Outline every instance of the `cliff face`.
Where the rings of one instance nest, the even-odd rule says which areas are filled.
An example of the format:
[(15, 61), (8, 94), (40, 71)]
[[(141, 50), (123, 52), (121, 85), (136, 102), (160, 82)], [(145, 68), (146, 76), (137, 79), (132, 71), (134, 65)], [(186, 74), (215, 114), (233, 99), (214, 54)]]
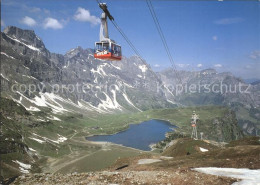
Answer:
[[(167, 133), (165, 140), (162, 141), (153, 146), (153, 147), (157, 148), (162, 151), (169, 147), (173, 143), (174, 143), (176, 139), (181, 138), (191, 138), (192, 129), (189, 118), (193, 110), (196, 110), (196, 112), (199, 116), (199, 120), (197, 120), (197, 129), (198, 139), (209, 140), (217, 142), (224, 142), (226, 143), (235, 140), (243, 138), (244, 136), (242, 129), (238, 125), (238, 123), (235, 112), (226, 107), (216, 106), (199, 106), (201, 107), (185, 108), (176, 109), (176, 114), (173, 110), (170, 114), (174, 115), (169, 120), (173, 123), (178, 126), (174, 131)], [(162, 118), (158, 117), (159, 120), (165, 117), (169, 118), (170, 116), (164, 114)], [(181, 114), (181, 116), (178, 115)]]
[(203, 133), (203, 130), (205, 130), (205, 132), (204, 137), (215, 140), (221, 142), (229, 142), (243, 137), (243, 135), (241, 129), (237, 126), (238, 124), (234, 111), (228, 110), (227, 111), (223, 117), (218, 117), (212, 120), (211, 125), (212, 123), (211, 131), (204, 129), (204, 125), (206, 127), (208, 126), (203, 124), (206, 124), (204, 123), (200, 124), (198, 129), (200, 129)]

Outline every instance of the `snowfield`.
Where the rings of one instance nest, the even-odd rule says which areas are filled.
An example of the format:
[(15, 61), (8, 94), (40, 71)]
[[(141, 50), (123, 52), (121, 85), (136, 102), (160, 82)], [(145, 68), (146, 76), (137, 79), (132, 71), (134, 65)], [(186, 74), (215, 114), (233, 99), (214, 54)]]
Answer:
[(28, 137), (28, 138), (36, 141), (42, 144), (42, 143), (46, 142), (45, 141), (35, 138), (31, 137)]
[(0, 76), (6, 80), (9, 81), (8, 77), (7, 79), (1, 72)]
[(19, 168), (22, 173), (29, 173), (29, 169), (31, 169), (31, 165), (29, 164), (27, 164), (20, 162), (17, 160), (16, 161), (12, 160), (13, 162), (19, 164)]
[(40, 52), (39, 48), (37, 48), (31, 45), (28, 45), (23, 42), (22, 42), (16, 38), (13, 38), (7, 35), (6, 36), (12, 40), (13, 40), (31, 49), (32, 50)]
[(194, 168), (193, 170), (203, 173), (208, 174), (220, 176), (230, 177), (235, 178), (243, 180), (241, 181), (233, 183), (233, 185), (260, 185), (260, 169), (255, 170), (251, 170), (246, 168), (224, 168), (208, 167), (202, 168)]
[(140, 68), (142, 72), (145, 73), (147, 70), (148, 69), (146, 65), (139, 65), (138, 68), (139, 66), (139, 70)]
[(208, 149), (207, 149), (200, 147), (199, 147), (201, 152), (208, 152)]
[(159, 159), (142, 159), (138, 160), (138, 162), (139, 165), (145, 164), (149, 164), (157, 162), (161, 162), (161, 160)]
[(0, 52), (3, 56), (4, 55), (9, 58), (14, 59), (16, 59), (14, 57), (10, 56), (7, 54), (3, 52)]
[(138, 108), (129, 100), (128, 96), (124, 93), (123, 92), (123, 96), (128, 103), (139, 111), (142, 112), (139, 108)]
[[(57, 134), (58, 135), (58, 139), (57, 140), (53, 140), (46, 137), (44, 137), (34, 133), (32, 133), (33, 135), (42, 138), (40, 139), (35, 138), (31, 137), (28, 137), (31, 139), (36, 141), (40, 143), (49, 142), (55, 143), (58, 144), (63, 142), (67, 140), (67, 138), (61, 135)], [(42, 139), (44, 140), (41, 140)]]
[(59, 137), (57, 141), (60, 143), (66, 141), (67, 139), (67, 138), (63, 136), (58, 134)]

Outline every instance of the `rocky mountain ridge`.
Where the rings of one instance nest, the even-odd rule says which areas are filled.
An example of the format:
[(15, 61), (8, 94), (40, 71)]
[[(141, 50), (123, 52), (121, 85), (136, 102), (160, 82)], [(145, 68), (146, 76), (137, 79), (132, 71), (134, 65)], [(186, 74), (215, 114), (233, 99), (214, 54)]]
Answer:
[(237, 119), (239, 120), (239, 123), (245, 134), (256, 135), (260, 128), (260, 86), (258, 83), (254, 84), (249, 84), (245, 83), (242, 79), (236, 77), (229, 72), (225, 72), (219, 73), (214, 69), (207, 69), (200, 71), (177, 71), (178, 75), (182, 80), (182, 86), (177, 86), (180, 84), (176, 78), (175, 72), (171, 69), (166, 69), (158, 74), (161, 78), (165, 86), (171, 89), (171, 91), (175, 96), (175, 101), (185, 106), (212, 105), (220, 105), (229, 107), (236, 112)]
[[(51, 53), (47, 50), (39, 37), (33, 31), (23, 30), (12, 26), (5, 29), (1, 36), (2, 52), (1, 50), (2, 64), (1, 79), (3, 80), (2, 95), (12, 99), (20, 103), (28, 110), (40, 111), (42, 107), (50, 107), (54, 113), (60, 112), (77, 110), (82, 113), (91, 112), (101, 112), (106, 113), (130, 111), (140, 111), (152, 108), (175, 107), (174, 103), (166, 97), (166, 93), (162, 91), (157, 91), (156, 85), (162, 83), (155, 73), (151, 70), (150, 66), (138, 57), (125, 58), (120, 62), (110, 62), (94, 59), (92, 49), (85, 50), (80, 47), (70, 50), (64, 55)], [(143, 89), (144, 83), (150, 89)], [(22, 85), (26, 89), (20, 89)]]

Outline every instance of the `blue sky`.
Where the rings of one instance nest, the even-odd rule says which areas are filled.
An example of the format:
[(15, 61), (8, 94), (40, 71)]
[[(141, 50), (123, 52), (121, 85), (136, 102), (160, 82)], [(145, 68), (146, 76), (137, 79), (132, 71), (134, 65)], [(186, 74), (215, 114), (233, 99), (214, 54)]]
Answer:
[[(246, 78), (260, 78), (260, 2), (256, 1), (161, 1), (153, 0), (152, 2), (164, 33), (176, 65), (179, 69), (196, 70), (207, 68), (215, 68), (219, 71), (230, 71), (239, 77)], [(44, 42), (47, 48), (52, 52), (64, 54), (69, 50), (78, 46), (85, 48), (94, 48), (94, 42), (99, 40), (99, 19), (101, 12), (95, 0), (2, 0), (2, 11), (1, 30), (8, 25), (14, 25), (24, 29), (33, 29), (36, 33)], [(156, 70), (161, 70), (170, 66), (170, 64), (145, 1), (141, 0), (106, 0), (109, 9), (118, 24), (123, 30), (147, 62)], [(110, 22), (109, 27), (110, 37), (118, 42), (122, 46), (123, 54), (128, 57), (135, 54)]]

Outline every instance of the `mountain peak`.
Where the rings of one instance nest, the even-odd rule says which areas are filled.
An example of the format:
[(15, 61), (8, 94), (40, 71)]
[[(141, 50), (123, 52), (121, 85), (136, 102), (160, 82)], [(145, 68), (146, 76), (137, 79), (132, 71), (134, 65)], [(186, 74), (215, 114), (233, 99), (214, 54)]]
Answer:
[(26, 33), (25, 32), (32, 34), (35, 34), (34, 30), (24, 30), (20, 28), (13, 26), (9, 26), (5, 28), (3, 32), (8, 35), (18, 35), (22, 33)]
[(203, 73), (208, 74), (217, 74), (217, 71), (215, 69), (211, 68), (207, 69), (205, 69), (200, 71), (200, 73), (205, 74)]
[(9, 36), (15, 39), (19, 39), (18, 40), (30, 45), (34, 46), (40, 49), (45, 49), (45, 46), (42, 40), (37, 36), (33, 30), (24, 30), (14, 26), (9, 26), (5, 28), (3, 32), (4, 33)]
[(67, 52), (66, 52), (65, 56), (69, 57), (67, 58), (72, 58), (77, 55), (84, 52), (84, 49), (80, 46), (77, 47), (72, 49)]

